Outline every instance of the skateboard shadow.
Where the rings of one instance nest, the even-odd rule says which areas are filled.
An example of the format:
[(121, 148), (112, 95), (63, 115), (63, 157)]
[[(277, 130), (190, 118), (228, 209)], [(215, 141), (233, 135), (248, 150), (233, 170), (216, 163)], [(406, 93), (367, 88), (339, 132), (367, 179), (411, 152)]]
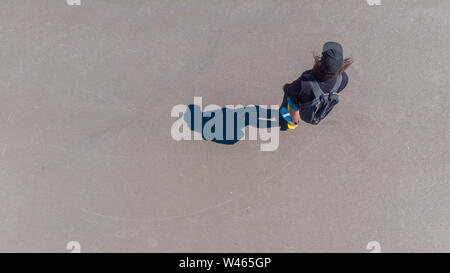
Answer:
[[(266, 128), (279, 127), (279, 109), (262, 108), (260, 105), (249, 106), (237, 109), (232, 109), (224, 107), (218, 110), (202, 112), (198, 106), (199, 105), (190, 104), (184, 114), (184, 119), (188, 125), (191, 131), (195, 131), (201, 133), (203, 140), (211, 141), (216, 143), (230, 145), (235, 144), (244, 137), (244, 131), (247, 126), (251, 126), (257, 128)], [(218, 118), (222, 117), (220, 124), (219, 123), (220, 128), (216, 128), (215, 124), (210, 130), (215, 133), (219, 130), (218, 134), (222, 136), (221, 139), (209, 139), (205, 136), (204, 131), (205, 124), (219, 114)], [(238, 115), (245, 115), (245, 122), (237, 122)], [(201, 126), (196, 126), (195, 121), (195, 117), (201, 117)], [(275, 121), (271, 121), (270, 118), (275, 118)]]

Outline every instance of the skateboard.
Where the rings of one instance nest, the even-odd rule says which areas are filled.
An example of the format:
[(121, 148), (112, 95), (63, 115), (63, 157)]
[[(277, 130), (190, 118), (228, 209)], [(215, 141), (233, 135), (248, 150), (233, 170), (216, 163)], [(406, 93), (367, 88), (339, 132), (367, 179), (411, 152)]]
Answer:
[(286, 107), (282, 107), (280, 111), (282, 116), (287, 122), (288, 128), (293, 130), (294, 129), (299, 125), (297, 124), (295, 124), (290, 116), (290, 107), (288, 103), (287, 105), (287, 109)]

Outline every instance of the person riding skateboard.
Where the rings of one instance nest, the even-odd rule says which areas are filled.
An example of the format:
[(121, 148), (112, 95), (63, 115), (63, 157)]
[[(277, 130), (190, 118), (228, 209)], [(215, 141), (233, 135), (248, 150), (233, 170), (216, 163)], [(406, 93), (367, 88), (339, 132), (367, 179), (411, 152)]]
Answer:
[(283, 100), (281, 108), (287, 108), (290, 116), (289, 120), (293, 120), (289, 124), (284, 118), (280, 118), (280, 124), (281, 130), (286, 130), (288, 127), (292, 129), (295, 128), (301, 119), (308, 123), (317, 124), (325, 117), (338, 102), (338, 98), (337, 94), (343, 90), (347, 85), (349, 80), (347, 73), (345, 71), (353, 62), (352, 58), (343, 58), (343, 48), (338, 42), (328, 42), (324, 44), (321, 56), (313, 53), (314, 61), (314, 65), (312, 69), (303, 72), (299, 78), (290, 84), (285, 84), (283, 88), (284, 94)]

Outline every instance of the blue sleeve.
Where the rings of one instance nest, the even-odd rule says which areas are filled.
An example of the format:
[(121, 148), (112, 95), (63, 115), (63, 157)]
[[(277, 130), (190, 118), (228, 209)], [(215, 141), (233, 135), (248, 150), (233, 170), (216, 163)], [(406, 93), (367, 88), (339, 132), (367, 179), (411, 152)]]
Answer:
[(289, 98), (291, 97), (287, 97), (288, 102), (291, 109), (291, 110), (296, 111), (300, 110), (299, 109), (299, 107), (293, 103), (291, 99)]

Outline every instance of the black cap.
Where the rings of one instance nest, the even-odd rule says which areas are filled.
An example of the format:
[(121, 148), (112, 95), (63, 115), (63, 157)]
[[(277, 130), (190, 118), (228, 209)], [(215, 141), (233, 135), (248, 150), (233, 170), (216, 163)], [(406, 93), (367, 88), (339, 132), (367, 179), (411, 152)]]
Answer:
[(323, 48), (321, 64), (321, 67), (325, 73), (334, 74), (338, 72), (341, 68), (343, 64), (343, 49), (341, 45), (339, 43), (335, 42), (328, 42), (324, 44)]

